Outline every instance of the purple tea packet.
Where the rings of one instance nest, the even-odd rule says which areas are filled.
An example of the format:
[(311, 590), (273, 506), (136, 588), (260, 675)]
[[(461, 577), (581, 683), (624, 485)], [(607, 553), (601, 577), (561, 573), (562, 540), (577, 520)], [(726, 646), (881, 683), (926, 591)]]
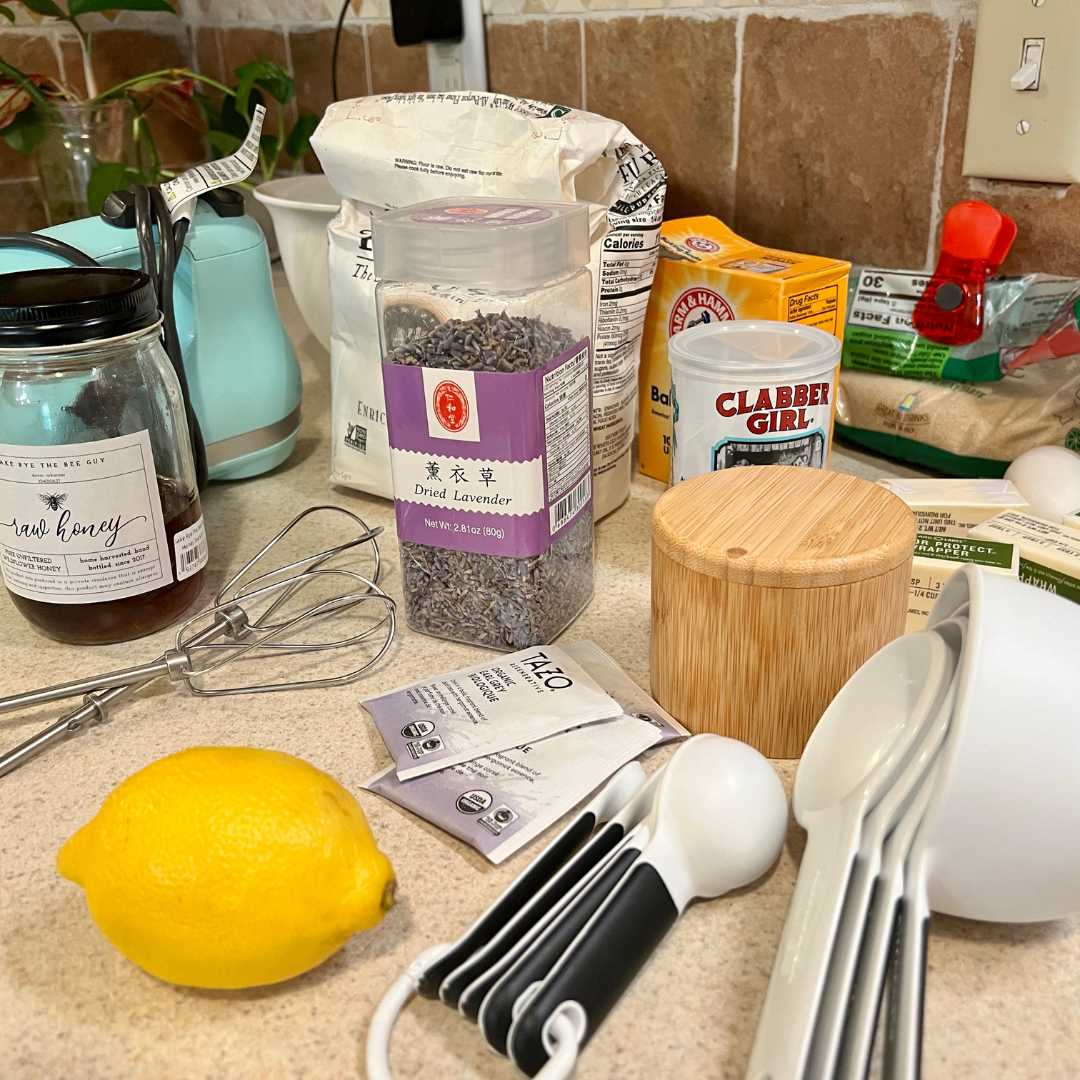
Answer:
[(689, 733), (621, 670), (608, 655), (591, 642), (581, 641), (563, 647), (624, 710), (619, 717), (587, 724), (536, 742), (468, 761), (404, 782), (397, 779), (392, 765), (372, 778), (363, 786), (431, 822), (481, 852), (490, 861), (498, 865), (553, 824), (625, 764), (648, 749), (685, 736)]

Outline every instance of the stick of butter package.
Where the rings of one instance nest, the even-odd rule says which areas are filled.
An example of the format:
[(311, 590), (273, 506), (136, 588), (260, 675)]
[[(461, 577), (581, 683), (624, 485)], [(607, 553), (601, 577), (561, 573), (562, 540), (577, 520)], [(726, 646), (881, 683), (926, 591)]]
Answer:
[(1080, 534), (1074, 529), (1027, 514), (1010, 511), (988, 520), (971, 530), (972, 537), (1016, 544), (1019, 551), (1019, 579), (1080, 604)]
[(1009, 576), (1018, 576), (1019, 552), (1014, 543), (997, 539), (978, 539), (968, 536), (973, 527), (1008, 510), (1029, 510), (1029, 505), (1012, 482), (1002, 479), (885, 478), (878, 482), (903, 500), (916, 516), (917, 532), (905, 629), (907, 633), (923, 629), (945, 581), (963, 564), (972, 563)]
[(689, 326), (716, 321), (756, 319), (802, 323), (842, 337), (845, 321), (849, 263), (841, 260), (798, 254), (762, 247), (736, 235), (715, 217), (703, 216), (663, 222), (660, 233), (660, 254), (644, 327), (639, 402), (639, 471), (667, 483), (671, 472), (671, 377), (667, 346), (669, 337)]

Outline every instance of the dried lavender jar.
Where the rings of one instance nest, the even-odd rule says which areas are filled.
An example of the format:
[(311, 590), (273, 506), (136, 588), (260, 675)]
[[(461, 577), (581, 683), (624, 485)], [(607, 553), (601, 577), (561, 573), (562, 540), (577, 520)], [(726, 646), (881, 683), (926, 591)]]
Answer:
[(587, 206), (500, 199), (437, 199), (374, 216), (373, 236), (387, 416), (407, 619), (413, 629), (436, 636), (510, 651), (552, 641), (578, 615), (593, 594), (593, 535), (591, 456), (591, 285)]

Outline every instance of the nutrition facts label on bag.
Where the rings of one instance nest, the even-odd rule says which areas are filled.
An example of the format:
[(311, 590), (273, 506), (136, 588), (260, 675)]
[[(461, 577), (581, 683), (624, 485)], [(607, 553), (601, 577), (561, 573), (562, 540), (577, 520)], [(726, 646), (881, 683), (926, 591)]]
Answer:
[(551, 524), (552, 533), (568, 523), (584, 505), (588, 497), (587, 485), (563, 506), (558, 506), (571, 486), (577, 491), (582, 474), (589, 475), (590, 450), (589, 344), (587, 338), (579, 347), (578, 351), (543, 376), (543, 402), (546, 437), (546, 473), (548, 501), (552, 509)]
[(858, 283), (851, 297), (848, 320), (851, 324), (909, 331), (913, 331), (913, 312), (929, 281), (926, 275), (893, 272), (876, 268), (867, 268), (862, 271)]

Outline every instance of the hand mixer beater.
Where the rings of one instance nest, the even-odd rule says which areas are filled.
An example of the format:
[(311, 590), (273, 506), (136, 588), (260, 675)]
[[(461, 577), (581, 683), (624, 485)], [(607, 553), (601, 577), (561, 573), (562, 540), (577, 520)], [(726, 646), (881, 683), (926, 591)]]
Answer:
[[(84, 703), (15, 748), (0, 756), (0, 776), (6, 775), (41, 752), (88, 726), (105, 720), (112, 705), (159, 678), (185, 682), (192, 693), (203, 696), (272, 692), (343, 685), (358, 679), (386, 654), (395, 638), (395, 602), (379, 586), (381, 559), (376, 538), (383, 528), (370, 528), (359, 516), (341, 507), (324, 505), (307, 508), (293, 518), (218, 590), (211, 606), (184, 622), (176, 633), (175, 646), (150, 662), (99, 675), (0, 698), (0, 713), (84, 694)], [(367, 645), (374, 650), (345, 672), (306, 678), (219, 687), (203, 686), (204, 678), (238, 660), (349, 650)], [(262, 572), (252, 572), (302, 524), (317, 515), (339, 515), (359, 531), (337, 544)], [(304, 634), (350, 612), (362, 621), (339, 638), (331, 634), (308, 641)], [(343, 560), (370, 545), (370, 567), (365, 574)], [(362, 611), (373, 603), (377, 610), (373, 618)]]

